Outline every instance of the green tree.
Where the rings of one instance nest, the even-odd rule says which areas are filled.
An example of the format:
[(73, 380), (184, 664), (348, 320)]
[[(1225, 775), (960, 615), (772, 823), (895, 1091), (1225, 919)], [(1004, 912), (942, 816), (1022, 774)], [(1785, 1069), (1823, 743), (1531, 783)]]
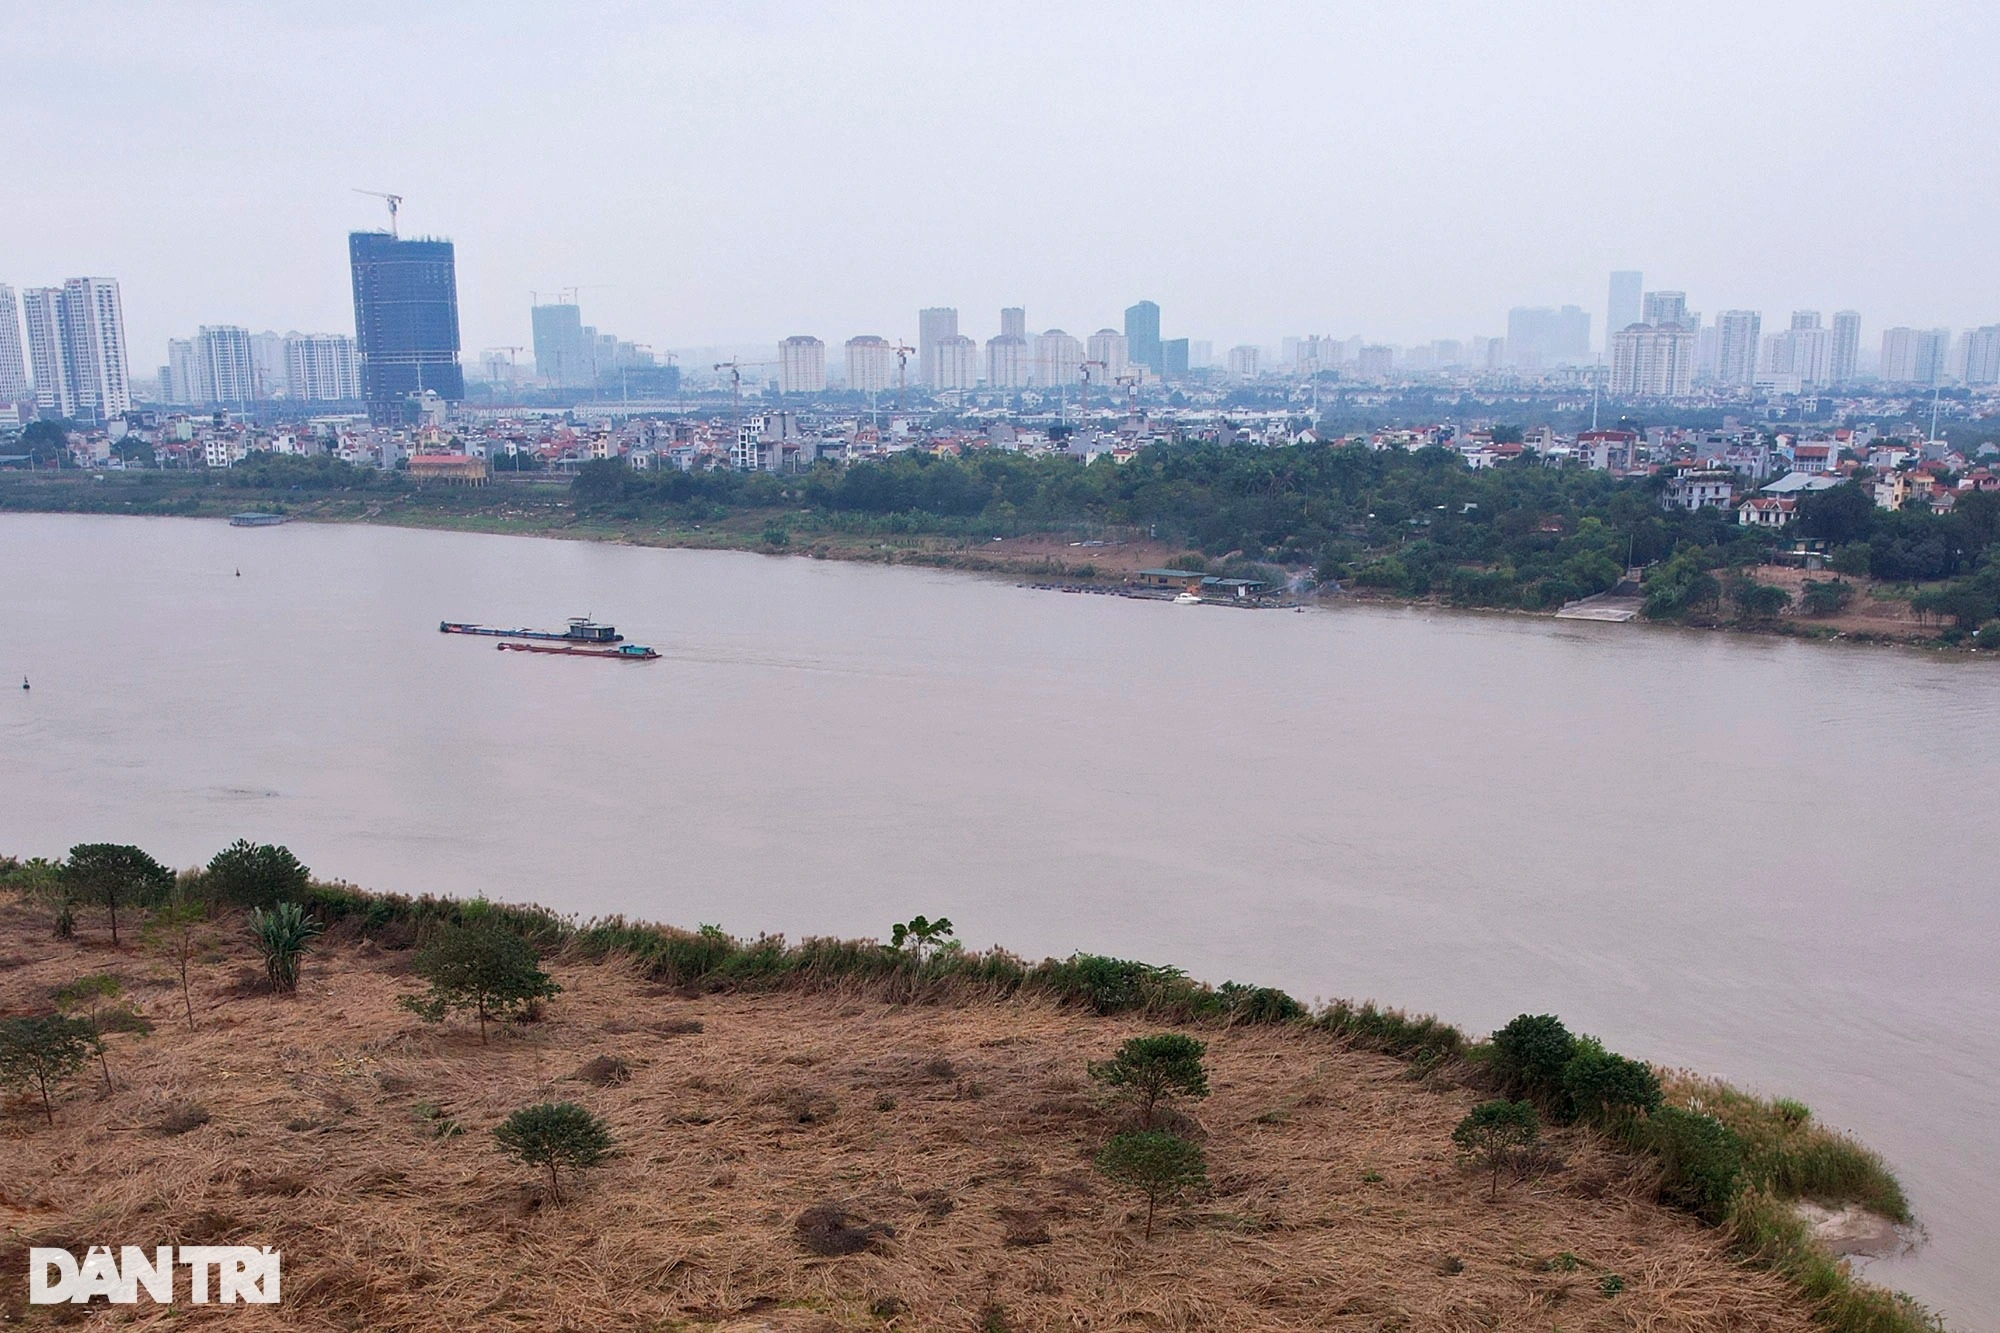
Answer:
[(176, 876), (137, 846), (110, 844), (80, 844), (72, 847), (61, 872), (77, 897), (102, 902), (107, 909), (113, 946), (119, 944), (118, 909), (121, 901), (149, 901), (171, 891)]
[(1781, 588), (1756, 582), (1752, 579), (1745, 578), (1732, 582), (1729, 596), (1744, 620), (1764, 621), (1775, 619), (1791, 602), (1790, 594)]
[(1871, 494), (1858, 483), (1847, 482), (1824, 490), (1801, 494), (1797, 506), (1797, 523), (1799, 534), (1807, 538), (1823, 540), (1834, 546), (1865, 540), (1869, 536), (1877, 511)]
[(1563, 1071), (1563, 1086), (1568, 1099), (1577, 1110), (1604, 1127), (1623, 1122), (1638, 1112), (1650, 1112), (1660, 1107), (1662, 1095), (1659, 1079), (1648, 1065), (1608, 1051), (1594, 1040), (1583, 1042)]
[(542, 1103), (517, 1110), (495, 1129), (495, 1136), (504, 1154), (532, 1168), (547, 1169), (552, 1201), (561, 1202), (558, 1168), (577, 1172), (602, 1163), (610, 1154), (615, 1143), (604, 1121), (574, 1102)]
[(427, 1021), (440, 1022), (450, 1011), (476, 1010), (483, 1044), (487, 1043), (488, 1019), (512, 1020), (537, 1001), (559, 994), (562, 989), (541, 969), (535, 949), (517, 934), (492, 926), (453, 926), (445, 928), (417, 957), (414, 970), (431, 985), (423, 995), (406, 997), (400, 1003)]
[(1802, 610), (1808, 615), (1819, 616), (1833, 615), (1844, 609), (1852, 600), (1854, 593), (1853, 585), (1841, 580), (1808, 580), (1802, 584), (1801, 601)]
[(955, 929), (949, 919), (941, 917), (933, 921), (919, 914), (906, 923), (892, 924), (891, 948), (906, 953), (920, 965), (939, 952), (958, 947), (953, 937)]
[(1666, 1203), (1686, 1209), (1711, 1224), (1719, 1223), (1726, 1215), (1741, 1178), (1744, 1154), (1740, 1138), (1715, 1116), (1665, 1105), (1646, 1118), (1640, 1142), (1658, 1158), (1662, 1167), (1661, 1197)]
[(1491, 1171), (1490, 1199), (1497, 1199), (1500, 1169), (1539, 1139), (1539, 1122), (1533, 1105), (1526, 1101), (1493, 1100), (1478, 1104), (1452, 1131), (1452, 1140), (1462, 1151), (1486, 1165)]
[(118, 978), (107, 974), (93, 974), (65, 984), (57, 989), (54, 996), (57, 1007), (65, 1011), (81, 1010), (92, 1031), (100, 1036), (96, 1051), (100, 1064), (106, 1093), (112, 1089), (105, 1044), (101, 1039), (103, 1029), (102, 1012), (105, 1004), (123, 993), (123, 984)]
[(1206, 1184), (1206, 1163), (1200, 1146), (1171, 1134), (1155, 1131), (1141, 1131), (1116, 1135), (1095, 1157), (1097, 1169), (1116, 1186), (1143, 1195), (1147, 1201), (1145, 1237), (1150, 1242), (1158, 1205)]
[(19, 448), (29, 456), (32, 466), (60, 465), (68, 449), (68, 432), (72, 423), (60, 420), (38, 420), (29, 423), (19, 437)]
[(268, 913), (262, 908), (251, 908), (249, 928), (254, 944), (265, 963), (267, 979), (274, 993), (287, 994), (296, 991), (301, 961), (323, 928), (319, 922), (307, 915), (299, 904), (292, 902), (278, 902)]
[(221, 900), (243, 906), (271, 907), (283, 900), (300, 900), (305, 894), (310, 884), (310, 871), (284, 846), (251, 843), (240, 839), (214, 855), (207, 868), (207, 883), (212, 894)]
[(1851, 577), (1862, 577), (1869, 575), (1873, 553), (1868, 542), (1850, 542), (1834, 550), (1830, 563), (1834, 572)]
[(1165, 1033), (1128, 1039), (1111, 1060), (1087, 1064), (1088, 1075), (1137, 1107), (1140, 1128), (1151, 1130), (1156, 1107), (1174, 1097), (1205, 1098), (1209, 1091), (1202, 1059), (1205, 1053), (1205, 1044), (1181, 1033)]
[(155, 910), (142, 937), (148, 946), (165, 958), (176, 974), (183, 999), (185, 1018), (191, 1032), (197, 1027), (191, 999), (191, 971), (194, 960), (208, 941), (208, 918), (205, 904), (192, 898), (171, 902)]
[(50, 1014), (0, 1019), (0, 1086), (39, 1093), (49, 1125), (53, 1125), (52, 1090), (81, 1071), (101, 1044), (95, 1026), (87, 1019)]
[(1564, 1070), (1576, 1053), (1577, 1041), (1556, 1015), (1519, 1015), (1491, 1037), (1492, 1067), (1507, 1097), (1525, 1097), (1549, 1106), (1559, 1101)]
[(126, 435), (111, 445), (111, 455), (126, 463), (138, 463), (149, 467), (154, 461), (154, 449), (149, 443), (133, 435)]

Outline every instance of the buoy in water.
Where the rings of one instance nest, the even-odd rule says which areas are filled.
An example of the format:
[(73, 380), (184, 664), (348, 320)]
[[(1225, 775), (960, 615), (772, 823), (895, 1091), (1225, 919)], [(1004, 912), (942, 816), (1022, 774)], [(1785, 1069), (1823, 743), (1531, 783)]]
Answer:
[(240, 578), (240, 568), (235, 569), (235, 577)]
[(25, 691), (30, 689), (30, 684), (28, 678), (24, 676), (21, 687)]

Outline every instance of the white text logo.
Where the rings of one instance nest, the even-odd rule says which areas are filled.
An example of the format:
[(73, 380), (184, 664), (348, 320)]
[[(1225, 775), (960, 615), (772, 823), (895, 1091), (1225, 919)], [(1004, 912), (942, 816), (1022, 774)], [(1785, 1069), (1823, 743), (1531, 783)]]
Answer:
[(66, 1249), (34, 1247), (29, 1250), (29, 1298), (31, 1304), (84, 1303), (101, 1296), (116, 1304), (136, 1304), (142, 1287), (153, 1302), (170, 1304), (174, 1298), (174, 1271), (177, 1266), (190, 1269), (189, 1299), (193, 1304), (230, 1303), (276, 1304), (280, 1298), (280, 1253), (268, 1247), (232, 1246), (159, 1246), (149, 1252), (141, 1246), (123, 1246), (115, 1258), (109, 1246), (92, 1246), (81, 1263)]

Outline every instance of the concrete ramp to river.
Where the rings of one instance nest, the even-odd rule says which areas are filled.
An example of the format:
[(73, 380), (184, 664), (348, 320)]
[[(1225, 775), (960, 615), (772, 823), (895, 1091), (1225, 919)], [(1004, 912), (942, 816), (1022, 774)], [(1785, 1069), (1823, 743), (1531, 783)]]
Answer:
[(1555, 614), (1558, 619), (1599, 621), (1606, 622), (1627, 622), (1638, 616), (1643, 600), (1636, 596), (1620, 596), (1619, 589), (1567, 603)]

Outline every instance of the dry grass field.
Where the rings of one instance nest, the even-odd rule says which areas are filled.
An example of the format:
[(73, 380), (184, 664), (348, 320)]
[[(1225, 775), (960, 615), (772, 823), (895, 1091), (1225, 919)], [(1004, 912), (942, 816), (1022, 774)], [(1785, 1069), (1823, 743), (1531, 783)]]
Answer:
[[(1160, 1330), (1805, 1330), (1811, 1326), (1792, 1288), (1729, 1260), (1721, 1236), (1653, 1203), (1646, 1171), (1581, 1131), (1556, 1133), (1541, 1168), (1487, 1197), (1487, 1177), (1457, 1160), (1449, 1132), (1475, 1099), (1461, 1087), (1413, 1081), (1408, 1064), (1293, 1027), (1204, 1028), (1213, 1096), (1188, 1106), (1185, 1130), (1205, 1143), (1211, 1185), (1142, 1239), (1143, 1202), (1112, 1191), (1091, 1164), (1121, 1114), (1097, 1100), (1083, 1065), (1153, 1025), (1020, 1001), (898, 1006), (856, 992), (683, 995), (616, 964), (553, 962), (562, 991), (538, 1022), (480, 1037), (470, 1021), (428, 1026), (395, 1004), (417, 988), (407, 955), (343, 937), (324, 940), (294, 998), (265, 995), (237, 921), (196, 971), (192, 1032), (165, 966), (133, 943), (112, 950), (92, 920), (79, 943), (50, 939), (40, 912), (0, 899), (0, 1014), (47, 1008), (53, 988), (93, 973), (117, 976), (153, 1031), (110, 1038), (108, 1094), (95, 1067), (66, 1088), (52, 1129), (26, 1101), (0, 1108), (0, 1323), (303, 1329)], [(251, 1243), (283, 1250), (281, 1307), (26, 1307), (26, 1245)], [(535, 1175), (500, 1155), (491, 1130), (512, 1109), (543, 1100), (576, 1100), (608, 1119), (619, 1154), (550, 1203)]]

